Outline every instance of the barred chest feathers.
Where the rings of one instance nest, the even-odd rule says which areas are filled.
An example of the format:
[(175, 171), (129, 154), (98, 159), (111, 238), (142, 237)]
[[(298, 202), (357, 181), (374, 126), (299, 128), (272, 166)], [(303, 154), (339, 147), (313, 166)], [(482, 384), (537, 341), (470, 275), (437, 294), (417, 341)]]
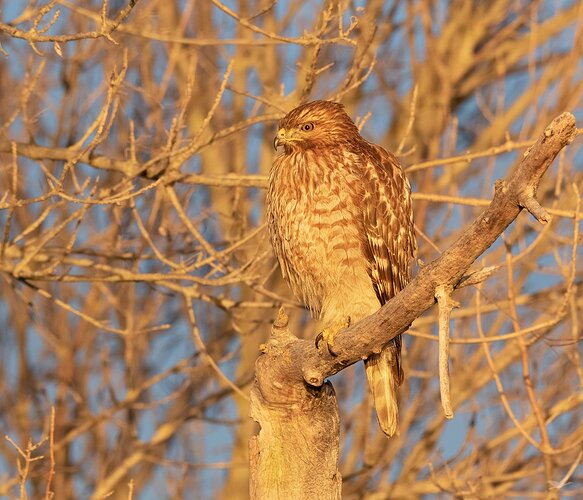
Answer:
[(283, 155), (276, 159), (270, 175), (267, 209), (270, 237), (284, 276), (296, 297), (311, 310), (314, 315), (322, 318), (324, 322), (332, 322), (339, 318), (349, 316), (356, 320), (371, 313), (379, 307), (363, 253), (361, 221), (357, 212), (363, 197), (363, 185), (354, 166), (360, 164), (357, 157), (345, 152), (338, 156), (345, 159), (344, 163), (333, 167), (312, 150), (290, 153), (283, 163)]

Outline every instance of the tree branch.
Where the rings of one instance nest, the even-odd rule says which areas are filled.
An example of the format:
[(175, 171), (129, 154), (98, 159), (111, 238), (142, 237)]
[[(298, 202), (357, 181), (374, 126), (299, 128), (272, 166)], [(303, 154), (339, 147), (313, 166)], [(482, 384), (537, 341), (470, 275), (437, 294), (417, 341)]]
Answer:
[(450, 389), (449, 366), (450, 325), (451, 312), (454, 307), (459, 307), (459, 303), (455, 302), (451, 297), (453, 290), (451, 287), (447, 287), (443, 285), (439, 285), (436, 289), (435, 297), (438, 304), (439, 341), (438, 362), (441, 402), (445, 417), (449, 419), (453, 418), (453, 412), (451, 402)]

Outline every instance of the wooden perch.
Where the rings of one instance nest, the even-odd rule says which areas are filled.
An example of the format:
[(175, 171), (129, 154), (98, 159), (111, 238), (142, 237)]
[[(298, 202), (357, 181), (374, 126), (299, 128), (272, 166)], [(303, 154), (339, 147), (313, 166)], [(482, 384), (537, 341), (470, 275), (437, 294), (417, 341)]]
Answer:
[(335, 357), (316, 350), (313, 340), (299, 340), (288, 331), (286, 319), (281, 314), (274, 326), (273, 334), (256, 362), (256, 378), (251, 397), (251, 416), (261, 425), (261, 432), (250, 442), (251, 494), (252, 499), (340, 498), (340, 476), (337, 470), (339, 442), (339, 422), (334, 391), (326, 379), (346, 367), (379, 351), (389, 340), (406, 331), (413, 321), (434, 304), (438, 287), (448, 290), (454, 290), (472, 263), (488, 248), (524, 208), (543, 223), (549, 217), (536, 200), (535, 196), (540, 180), (556, 156), (576, 135), (576, 123), (573, 114), (564, 113), (555, 118), (506, 179), (496, 181), (494, 199), (486, 209), (439, 258), (421, 269), (415, 278), (398, 294), (374, 314), (338, 333), (334, 339)]

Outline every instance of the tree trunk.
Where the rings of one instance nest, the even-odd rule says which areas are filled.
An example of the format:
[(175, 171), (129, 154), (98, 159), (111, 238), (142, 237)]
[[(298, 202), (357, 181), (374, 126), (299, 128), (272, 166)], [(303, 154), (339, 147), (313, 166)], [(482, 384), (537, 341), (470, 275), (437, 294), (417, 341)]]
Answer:
[[(339, 416), (335, 393), (329, 381), (318, 387), (313, 387), (305, 383), (300, 373), (289, 366), (293, 359), (286, 355), (294, 343), (305, 343), (291, 334), (288, 328), (288, 318), (282, 308), (273, 327), (272, 335), (267, 344), (262, 345), (263, 354), (257, 359), (255, 383), (251, 391), (251, 417), (261, 425), (260, 434), (250, 439), (250, 495), (252, 499), (280, 500), (303, 499), (336, 500), (341, 497), (341, 477), (338, 470), (339, 440)], [(300, 374), (290, 380), (290, 373)]]

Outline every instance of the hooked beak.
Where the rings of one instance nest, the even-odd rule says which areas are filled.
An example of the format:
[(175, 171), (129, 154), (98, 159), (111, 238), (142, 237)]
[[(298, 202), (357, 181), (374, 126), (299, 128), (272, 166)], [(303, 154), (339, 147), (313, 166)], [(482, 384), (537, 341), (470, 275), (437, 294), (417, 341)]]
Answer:
[(291, 140), (293, 140), (289, 137), (286, 137), (286, 131), (284, 128), (280, 128), (277, 133), (276, 137), (275, 137), (273, 142), (274, 146), (274, 149), (277, 151), (278, 146), (283, 146)]

